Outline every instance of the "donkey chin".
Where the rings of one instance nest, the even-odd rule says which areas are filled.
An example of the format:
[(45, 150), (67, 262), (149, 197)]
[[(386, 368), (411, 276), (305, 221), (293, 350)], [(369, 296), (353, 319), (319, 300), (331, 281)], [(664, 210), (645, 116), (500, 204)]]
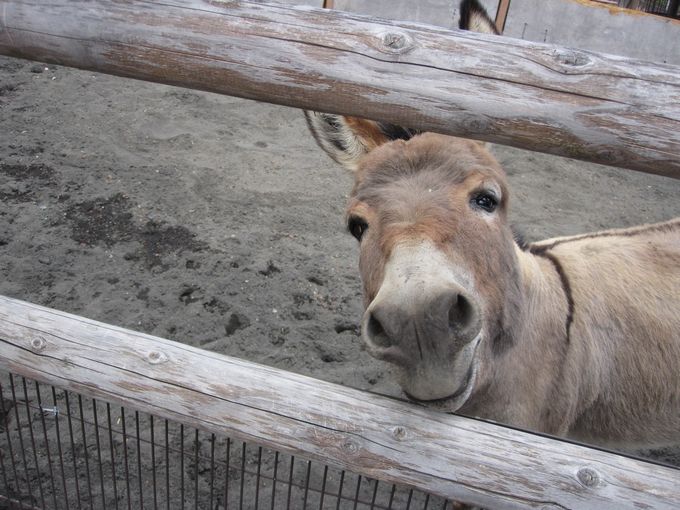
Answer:
[(470, 397), (474, 389), (478, 371), (479, 362), (476, 356), (477, 348), (481, 340), (481, 333), (475, 339), (464, 346), (458, 353), (453, 362), (446, 363), (446, 360), (434, 360), (430, 361), (426, 360), (413, 367), (406, 367), (396, 366), (397, 379), (405, 395), (410, 399), (441, 411), (454, 412), (461, 408)]

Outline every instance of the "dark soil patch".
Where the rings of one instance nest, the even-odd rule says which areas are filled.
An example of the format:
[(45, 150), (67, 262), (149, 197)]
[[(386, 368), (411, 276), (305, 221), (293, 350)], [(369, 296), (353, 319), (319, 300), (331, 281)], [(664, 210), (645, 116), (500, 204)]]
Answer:
[(18, 180), (38, 179), (45, 180), (49, 180), (53, 178), (54, 174), (54, 169), (47, 165), (41, 163), (39, 164), (16, 164), (0, 163), (0, 173), (1, 173)]
[(32, 200), (32, 195), (30, 191), (22, 191), (13, 187), (10, 191), (0, 191), (0, 202), (12, 202), (17, 203), (28, 202)]
[(18, 86), (19, 85), (13, 84), (7, 84), (5, 85), (0, 85), (0, 97), (6, 96), (13, 92), (17, 90)]
[(142, 244), (142, 252), (149, 268), (161, 265), (162, 256), (168, 253), (174, 252), (176, 253), (186, 251), (196, 252), (207, 248), (207, 244), (203, 242), (196, 240), (196, 235), (183, 226), (164, 226), (153, 221), (149, 221), (142, 230), (139, 231), (139, 239)]
[(194, 233), (181, 226), (169, 226), (150, 220), (141, 227), (136, 224), (131, 211), (133, 204), (127, 196), (119, 193), (107, 198), (88, 201), (75, 204), (67, 209), (65, 216), (72, 226), (72, 239), (79, 243), (91, 246), (102, 244), (109, 247), (120, 242), (136, 241), (141, 245), (138, 249), (125, 255), (125, 260), (144, 260), (147, 267), (151, 268), (162, 265), (162, 257), (172, 253), (179, 253), (185, 251), (197, 252), (207, 248), (206, 243), (196, 240)]
[(66, 219), (72, 223), (72, 239), (79, 243), (93, 246), (102, 243), (109, 247), (119, 242), (131, 240), (137, 230), (132, 221), (131, 207), (130, 200), (124, 194), (119, 193), (111, 197), (103, 199), (99, 199), (78, 203), (68, 208), (66, 212)]

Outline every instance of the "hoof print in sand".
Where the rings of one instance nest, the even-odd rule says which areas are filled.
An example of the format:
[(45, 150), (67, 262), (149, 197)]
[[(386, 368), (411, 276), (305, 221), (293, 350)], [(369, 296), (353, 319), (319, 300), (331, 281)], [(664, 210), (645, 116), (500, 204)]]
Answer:
[(225, 332), (227, 336), (231, 336), (239, 330), (247, 328), (250, 324), (250, 320), (245, 315), (237, 313), (232, 313), (227, 324), (225, 326)]

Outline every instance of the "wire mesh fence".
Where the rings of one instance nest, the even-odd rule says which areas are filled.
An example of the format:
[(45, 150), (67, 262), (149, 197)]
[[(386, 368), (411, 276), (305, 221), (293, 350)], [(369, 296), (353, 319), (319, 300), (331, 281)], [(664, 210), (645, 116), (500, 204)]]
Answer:
[(167, 420), (50, 386), (19, 376), (0, 372), (0, 509), (189, 509), (344, 509), (451, 509), (452, 504), (434, 496), (341, 470), (228, 437), (223, 437)]

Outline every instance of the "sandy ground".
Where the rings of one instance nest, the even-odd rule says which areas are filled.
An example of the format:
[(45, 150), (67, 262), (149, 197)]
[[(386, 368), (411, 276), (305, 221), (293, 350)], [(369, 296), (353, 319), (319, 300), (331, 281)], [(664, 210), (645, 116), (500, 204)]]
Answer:
[[(357, 334), (362, 307), (355, 240), (344, 231), (343, 212), (352, 179), (315, 146), (300, 111), (232, 98), (0, 57), (0, 294), (14, 297), (208, 349), (362, 389), (398, 395), (386, 369), (364, 352)], [(680, 215), (680, 181), (573, 161), (497, 146), (494, 151), (507, 170), (513, 188), (512, 221), (528, 240), (664, 220)]]

